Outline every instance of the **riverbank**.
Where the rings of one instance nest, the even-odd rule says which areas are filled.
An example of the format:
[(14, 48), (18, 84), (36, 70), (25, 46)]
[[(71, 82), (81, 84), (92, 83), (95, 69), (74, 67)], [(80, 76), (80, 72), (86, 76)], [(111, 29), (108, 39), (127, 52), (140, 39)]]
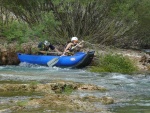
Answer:
[[(17, 42), (11, 43), (8, 44), (6, 41), (1, 39), (0, 48), (0, 65), (18, 65), (20, 63), (17, 57), (17, 54), (15, 53), (20, 52), (30, 54), (37, 54), (38, 50), (37, 48), (38, 42), (39, 41), (31, 41), (27, 43), (18, 44)], [(99, 47), (100, 48), (96, 48), (96, 52), (95, 56), (97, 56), (101, 54), (104, 54), (109, 52), (118, 54), (122, 54), (124, 56), (129, 57), (129, 59), (131, 59), (138, 68), (138, 71), (141, 72), (149, 71), (150, 69), (150, 55), (147, 53), (139, 50), (123, 49), (112, 49), (108, 48), (106, 49)], [(63, 51), (63, 46), (61, 45), (56, 45), (57, 48), (61, 51)], [(88, 51), (88, 49), (86, 48), (84, 48), (84, 51)]]

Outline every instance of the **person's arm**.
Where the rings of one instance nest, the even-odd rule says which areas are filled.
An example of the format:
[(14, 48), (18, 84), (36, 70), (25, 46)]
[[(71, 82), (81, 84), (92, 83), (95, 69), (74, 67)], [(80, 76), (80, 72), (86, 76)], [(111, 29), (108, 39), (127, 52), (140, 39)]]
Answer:
[(81, 48), (83, 47), (83, 41), (84, 43), (83, 39), (77, 46)]
[(59, 52), (57, 53), (61, 55), (63, 53), (56, 48), (54, 50), (57, 52)]
[(78, 47), (82, 48), (83, 46), (83, 41), (84, 43), (83, 39), (82, 41), (78, 43), (74, 48), (73, 46), (73, 49), (77, 47)]
[(65, 49), (63, 53), (64, 56), (66, 52), (72, 45), (72, 43), (69, 43)]
[(57, 54), (62, 54), (62, 52), (61, 52), (55, 47), (51, 44), (49, 46), (49, 51), (52, 50), (56, 51), (57, 52), (59, 53)]
[(39, 53), (47, 54), (47, 51), (39, 51)]

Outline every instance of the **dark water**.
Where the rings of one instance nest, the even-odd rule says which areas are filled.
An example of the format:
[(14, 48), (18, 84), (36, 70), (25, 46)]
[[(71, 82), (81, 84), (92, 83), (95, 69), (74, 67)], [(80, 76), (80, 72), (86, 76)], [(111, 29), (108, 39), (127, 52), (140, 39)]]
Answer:
[[(109, 90), (106, 92), (74, 92), (74, 94), (82, 96), (90, 95), (99, 97), (104, 96), (109, 96), (113, 98), (114, 98), (115, 102), (114, 104), (104, 106), (108, 109), (116, 113), (150, 113), (150, 74), (143, 74), (129, 75), (114, 73), (93, 73), (86, 71), (88, 70), (80, 69), (65, 69), (55, 68), (57, 67), (52, 68), (41, 66), (31, 65), (22, 63), (18, 66), (1, 66), (0, 69), (0, 82), (7, 81), (25, 82), (32, 81), (37, 81), (43, 83), (49, 82), (53, 80), (69, 80), (77, 82), (92, 84), (98, 85), (99, 86), (103, 86)], [(23, 100), (27, 98), (26, 96), (22, 96), (22, 97), (17, 96), (17, 97), (0, 97), (0, 103), (7, 101), (9, 98), (13, 99), (16, 98), (20, 98)]]

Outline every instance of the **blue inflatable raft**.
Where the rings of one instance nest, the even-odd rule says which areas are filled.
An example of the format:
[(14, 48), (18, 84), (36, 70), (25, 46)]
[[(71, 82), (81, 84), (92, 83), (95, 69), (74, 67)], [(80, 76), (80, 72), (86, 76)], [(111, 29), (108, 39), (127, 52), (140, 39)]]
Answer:
[(33, 64), (44, 65), (48, 65), (47, 63), (54, 59), (58, 59), (58, 61), (52, 66), (67, 68), (65, 67), (74, 68), (82, 68), (88, 66), (91, 62), (94, 56), (94, 51), (90, 51), (86, 53), (84, 52), (78, 52), (72, 56), (59, 56), (55, 55), (57, 56), (53, 55), (34, 55), (19, 53), (17, 53), (18, 57), (18, 60), (19, 58), (20, 62), (24, 62)]

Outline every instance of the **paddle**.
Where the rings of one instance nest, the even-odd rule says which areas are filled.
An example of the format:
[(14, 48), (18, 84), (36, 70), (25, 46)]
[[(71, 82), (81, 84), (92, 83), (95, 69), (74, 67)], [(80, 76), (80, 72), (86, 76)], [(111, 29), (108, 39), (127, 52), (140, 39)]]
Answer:
[[(54, 58), (48, 62), (47, 63), (48, 66), (51, 67), (55, 65), (59, 60), (59, 58), (63, 56), (62, 54), (60, 57)], [(82, 41), (79, 43), (74, 47), (73, 48), (73, 49), (77, 47), (79, 45), (85, 41)]]
[(48, 62), (47, 63), (48, 66), (51, 67), (53, 66), (58, 62), (59, 58), (54, 58)]

